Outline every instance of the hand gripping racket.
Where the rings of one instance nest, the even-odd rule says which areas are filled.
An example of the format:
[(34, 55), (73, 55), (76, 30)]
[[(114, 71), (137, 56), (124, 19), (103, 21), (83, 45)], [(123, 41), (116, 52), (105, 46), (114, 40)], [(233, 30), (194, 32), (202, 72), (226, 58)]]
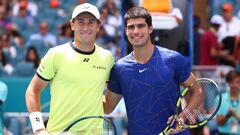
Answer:
[(184, 89), (181, 93), (181, 95), (177, 101), (176, 105), (175, 114), (171, 117), (172, 119), (168, 123), (166, 127), (159, 135), (167, 135), (169, 131), (170, 128), (177, 129), (196, 128), (204, 125), (215, 116), (221, 104), (222, 98), (220, 91), (217, 85), (213, 80), (205, 78), (201, 78), (194, 82), (188, 87)]

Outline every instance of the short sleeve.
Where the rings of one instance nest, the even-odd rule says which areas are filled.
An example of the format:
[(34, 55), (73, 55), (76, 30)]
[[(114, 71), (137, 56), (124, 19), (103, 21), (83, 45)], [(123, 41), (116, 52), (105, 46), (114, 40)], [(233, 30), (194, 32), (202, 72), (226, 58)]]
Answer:
[(190, 75), (191, 74), (191, 70), (189, 66), (189, 64), (186, 57), (185, 57), (179, 53), (175, 51), (173, 53), (173, 67), (175, 74), (176, 81), (177, 80), (181, 83), (187, 80), (187, 79)]
[(113, 67), (114, 63), (114, 59), (111, 53), (109, 53), (109, 67), (110, 67), (107, 77), (107, 79), (105, 80), (109, 81), (110, 73), (110, 72)]
[(48, 81), (52, 79), (55, 76), (56, 70), (54, 63), (55, 63), (54, 58), (54, 54), (52, 50), (50, 49), (47, 53), (41, 60), (41, 62), (37, 70), (37, 75), (44, 80)]
[(111, 70), (108, 84), (108, 89), (113, 92), (119, 94), (121, 94), (121, 89), (119, 79), (118, 72), (119, 72), (117, 68), (117, 67), (116, 63), (115, 66), (114, 64)]

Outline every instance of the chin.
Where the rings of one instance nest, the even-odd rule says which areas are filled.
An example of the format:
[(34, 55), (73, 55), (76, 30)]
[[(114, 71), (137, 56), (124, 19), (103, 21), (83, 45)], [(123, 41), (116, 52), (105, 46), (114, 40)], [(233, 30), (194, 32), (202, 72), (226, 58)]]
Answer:
[(137, 47), (135, 48), (146, 46), (143, 44), (132, 44), (133, 47)]

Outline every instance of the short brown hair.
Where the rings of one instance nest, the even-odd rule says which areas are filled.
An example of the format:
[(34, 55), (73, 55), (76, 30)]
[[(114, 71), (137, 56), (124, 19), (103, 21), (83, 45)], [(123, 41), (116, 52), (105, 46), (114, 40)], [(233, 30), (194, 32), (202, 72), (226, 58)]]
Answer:
[(226, 76), (226, 82), (230, 82), (235, 78), (240, 77), (240, 73), (238, 71), (234, 70), (230, 71), (229, 71)]
[(145, 19), (146, 22), (148, 26), (152, 26), (152, 19), (151, 15), (147, 9), (142, 7), (134, 7), (130, 9), (126, 12), (126, 13), (124, 17), (124, 24), (126, 28), (127, 24), (127, 21), (130, 19), (142, 18)]

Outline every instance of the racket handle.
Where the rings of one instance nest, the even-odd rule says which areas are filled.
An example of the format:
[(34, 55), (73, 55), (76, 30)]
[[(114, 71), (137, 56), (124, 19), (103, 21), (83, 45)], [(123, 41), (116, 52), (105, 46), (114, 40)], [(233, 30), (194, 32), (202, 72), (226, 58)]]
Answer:
[(163, 132), (162, 132), (158, 135), (167, 135)]

